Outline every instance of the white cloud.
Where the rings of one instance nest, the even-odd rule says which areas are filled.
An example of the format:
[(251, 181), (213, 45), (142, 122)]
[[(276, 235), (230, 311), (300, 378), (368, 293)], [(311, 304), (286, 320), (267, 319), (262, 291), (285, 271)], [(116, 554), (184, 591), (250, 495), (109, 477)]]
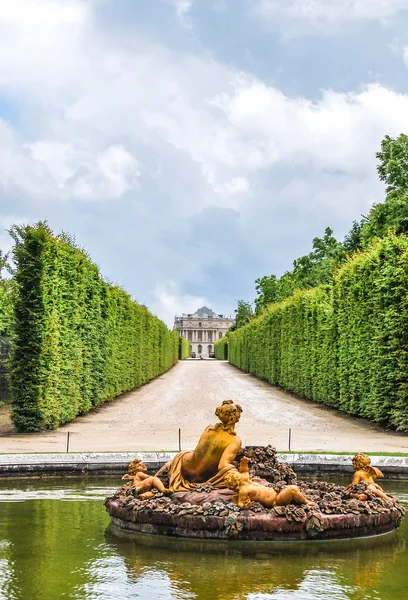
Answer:
[(34, 196), (59, 198), (63, 199), (76, 198), (86, 200), (95, 200), (107, 198), (118, 198), (129, 190), (137, 188), (140, 172), (138, 160), (121, 145), (112, 145), (99, 152), (80, 144), (77, 148), (70, 144), (54, 141), (40, 141), (29, 144), (23, 144), (7, 125), (0, 120), (0, 183), (5, 190), (15, 188)]
[(154, 294), (155, 299), (151, 309), (154, 313), (158, 314), (163, 321), (172, 329), (174, 322), (174, 315), (184, 313), (192, 313), (202, 306), (208, 304), (208, 300), (204, 297), (194, 296), (186, 294), (180, 294), (179, 287), (175, 281), (166, 281), (156, 286)]
[[(359, 216), (358, 198), (370, 189), (370, 200), (381, 200), (381, 190), (376, 188), (375, 155), (383, 136), (408, 131), (408, 96), (377, 84), (349, 93), (323, 90), (317, 100), (285, 95), (280, 89), (209, 58), (171, 51), (136, 34), (130, 38), (103, 28), (93, 15), (93, 3), (79, 0), (16, 0), (12, 3), (0, 0), (0, 58), (0, 89), (6, 91), (21, 117), (18, 127), (0, 120), (0, 208), (21, 198), (21, 213), (47, 219), (49, 214), (66, 229), (82, 227), (77, 215), (78, 201), (69, 213), (71, 200), (123, 199), (123, 211), (103, 212), (110, 203), (80, 204), (92, 213), (83, 226), (86, 236), (95, 227), (94, 246), (111, 269), (109, 275), (130, 288), (126, 278), (134, 278), (133, 293), (147, 303), (157, 281), (172, 280), (156, 288), (154, 309), (167, 320), (180, 310), (192, 311), (208, 300), (182, 295), (173, 282), (194, 281), (201, 289), (221, 264), (222, 286), (240, 261), (234, 253), (252, 247), (266, 264), (285, 254), (283, 214), (289, 211), (292, 222), (297, 210), (320, 216), (326, 226), (343, 210), (345, 222)], [(114, 244), (121, 258), (109, 257), (99, 233), (104, 218), (108, 229), (115, 218)], [(312, 236), (304, 223), (314, 224), (315, 217), (289, 228), (309, 243)], [(239, 208), (236, 229), (230, 229), (231, 240), (224, 244), (224, 235), (236, 217), (213, 209)], [(126, 267), (130, 248), (133, 263), (139, 259), (137, 277)], [(292, 185), (279, 184), (280, 168), (290, 173)], [(187, 250), (182, 239), (194, 228)], [(279, 253), (269, 240), (276, 237), (280, 242)], [(212, 216), (200, 223), (205, 206)], [(126, 205), (123, 195), (138, 189)], [(317, 0), (312, 6), (322, 9), (327, 5)], [(261, 275), (254, 265), (251, 280)], [(7, 214), (20, 215), (8, 205)], [(293, 2), (279, 4), (289, 10)], [(188, 15), (186, 2), (180, 14)]]
[(173, 1), (176, 11), (178, 17), (182, 17), (186, 15), (190, 10), (192, 6), (193, 0), (173, 0)]
[[(49, 190), (55, 185), (77, 197), (119, 196), (136, 185), (140, 172), (136, 157), (141, 143), (157, 150), (169, 144), (177, 154), (186, 156), (199, 165), (205, 183), (213, 195), (203, 195), (195, 200), (197, 205), (218, 202), (220, 206), (231, 205), (250, 188), (253, 174), (279, 164), (302, 165), (310, 164), (319, 169), (342, 169), (357, 174), (374, 173), (373, 157), (385, 133), (393, 135), (408, 129), (408, 96), (375, 84), (350, 94), (325, 90), (317, 101), (285, 96), (281, 91), (257, 79), (242, 75), (210, 59), (172, 54), (159, 46), (141, 40), (128, 46), (123, 40), (109, 38), (93, 24), (90, 3), (69, 0), (58, 17), (60, 3), (55, 0), (42, 0), (40, 8), (50, 10), (55, 51), (42, 54), (39, 64), (15, 74), (13, 66), (21, 48), (18, 39), (8, 38), (9, 47), (0, 54), (9, 67), (0, 71), (3, 84), (23, 90), (25, 103), (34, 95), (34, 111), (41, 115), (34, 142), (22, 149), (22, 162), (33, 161), (25, 170), (22, 182), (32, 177), (35, 187), (42, 181)], [(30, 29), (29, 18), (22, 17), (23, 25), (11, 11), (7, 18), (12, 31), (18, 26), (23, 32)], [(44, 36), (42, 31), (31, 39), (31, 53), (38, 58)], [(54, 77), (56, 67), (54, 56), (64, 56), (61, 75)], [(52, 74), (43, 87), (37, 85), (46, 71)], [(21, 0), (21, 7), (32, 7), (32, 2)], [(68, 40), (74, 23), (76, 38)]]
[(224, 200), (223, 205), (228, 207), (234, 208), (240, 205), (240, 203), (237, 197), (239, 198), (245, 195), (250, 189), (250, 185), (247, 179), (243, 177), (235, 177), (223, 184), (214, 186), (214, 190), (220, 198)]
[(85, 199), (112, 198), (118, 198), (128, 191), (137, 188), (137, 180), (140, 175), (138, 163), (135, 157), (120, 145), (110, 146), (105, 150), (97, 155), (95, 164), (90, 167), (88, 172), (74, 178), (71, 187), (71, 192), (74, 197)]
[(235, 84), (232, 92), (222, 94), (215, 101), (225, 117), (223, 134), (224, 142), (221, 152), (217, 152), (217, 145), (213, 145), (214, 155), (220, 162), (249, 170), (263, 169), (281, 163), (304, 165), (309, 164), (321, 169), (342, 169), (359, 174), (373, 171), (373, 154), (385, 134), (395, 135), (408, 130), (408, 95), (401, 94), (377, 84), (368, 86), (358, 92), (348, 93), (324, 91), (320, 100), (314, 102), (303, 98), (292, 98), (285, 96), (282, 92), (259, 81), (240, 77)]
[(61, 2), (54, 0), (15, 0), (11, 2), (0, 0), (0, 85), (14, 85), (17, 93), (21, 85), (30, 85), (33, 91), (47, 90), (49, 94), (59, 88), (66, 94), (69, 90), (72, 77), (77, 81), (89, 65), (89, 55), (83, 53), (88, 20), (91, 16), (91, 3), (80, 0), (65, 0)]
[(174, 7), (176, 14), (178, 22), (184, 29), (191, 30), (193, 27), (193, 22), (191, 18), (190, 13), (194, 0), (169, 0)]
[(339, 28), (343, 25), (355, 21), (388, 21), (407, 8), (406, 0), (257, 0), (256, 9), (262, 16), (274, 21), (285, 20), (291, 29), (299, 25), (312, 30), (332, 31)]

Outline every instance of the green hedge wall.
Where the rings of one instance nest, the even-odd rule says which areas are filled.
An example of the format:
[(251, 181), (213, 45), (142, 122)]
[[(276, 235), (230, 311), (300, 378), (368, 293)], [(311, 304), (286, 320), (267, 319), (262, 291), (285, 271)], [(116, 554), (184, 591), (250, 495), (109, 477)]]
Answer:
[(229, 361), (244, 370), (302, 396), (404, 431), (408, 431), (408, 241), (406, 237), (391, 235), (377, 242), (366, 252), (354, 255), (336, 273), (332, 284), (308, 290), (299, 291), (281, 303), (270, 305), (262, 315), (243, 328), (229, 334)]
[(24, 431), (36, 431), (55, 428), (79, 415), (147, 382), (170, 368), (178, 360), (178, 334), (168, 330), (164, 323), (150, 313), (147, 308), (133, 302), (126, 292), (105, 282), (101, 277), (97, 266), (93, 264), (85, 252), (77, 248), (73, 240), (65, 234), (55, 236), (46, 224), (40, 223), (34, 226), (14, 227), (11, 231), (15, 241), (14, 256), (16, 267), (15, 335), (10, 370), (13, 421), (18, 429)]
[(181, 336), (179, 338), (179, 360), (183, 360), (190, 357), (190, 342), (185, 338)]
[(228, 360), (228, 337), (225, 336), (214, 343), (214, 348), (215, 356), (217, 359), (224, 360)]

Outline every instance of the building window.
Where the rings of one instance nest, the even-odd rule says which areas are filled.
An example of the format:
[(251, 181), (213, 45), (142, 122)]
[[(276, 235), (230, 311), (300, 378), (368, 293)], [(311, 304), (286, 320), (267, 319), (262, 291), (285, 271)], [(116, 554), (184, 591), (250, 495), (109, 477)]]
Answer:
[(192, 335), (192, 331), (188, 331), (188, 340), (191, 341), (193, 340)]
[(198, 354), (201, 355), (202, 353), (202, 346), (200, 345), (198, 345)]
[(209, 355), (212, 351), (212, 345), (208, 345), (208, 353)]
[(198, 341), (202, 341), (202, 331), (198, 331)]
[(210, 342), (214, 341), (212, 339), (212, 332), (208, 332), (208, 341)]
[(223, 335), (222, 332), (219, 332), (219, 337), (218, 335), (219, 339), (221, 339)]
[(201, 321), (200, 323), (199, 321), (198, 326), (201, 327), (202, 325)]

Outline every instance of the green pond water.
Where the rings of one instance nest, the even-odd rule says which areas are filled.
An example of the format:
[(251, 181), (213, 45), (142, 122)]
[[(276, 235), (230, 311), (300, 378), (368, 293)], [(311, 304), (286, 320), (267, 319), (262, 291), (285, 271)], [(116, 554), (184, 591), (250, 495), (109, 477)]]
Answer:
[[(52, 600), (62, 598), (87, 599), (188, 599), (309, 600), (313, 599), (396, 600), (408, 598), (408, 516), (397, 532), (371, 539), (337, 542), (313, 542), (275, 546), (267, 543), (205, 542), (185, 541), (144, 536), (132, 537), (114, 534), (109, 528), (109, 518), (103, 505), (103, 498), (119, 484), (119, 479), (68, 479), (0, 481), (0, 598), (8, 600)], [(408, 483), (388, 482), (384, 487), (408, 506)]]

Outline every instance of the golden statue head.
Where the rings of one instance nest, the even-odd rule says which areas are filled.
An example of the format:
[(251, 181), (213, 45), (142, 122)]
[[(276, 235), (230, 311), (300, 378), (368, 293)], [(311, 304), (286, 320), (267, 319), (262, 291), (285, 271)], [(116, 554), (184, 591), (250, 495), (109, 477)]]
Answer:
[(368, 467), (371, 466), (371, 461), (368, 455), (367, 455), (363, 453), (358, 453), (353, 457), (352, 461), (353, 467), (355, 471), (364, 470)]
[(225, 484), (228, 488), (233, 490), (236, 491), (239, 489), (241, 479), (240, 476), (239, 472), (235, 470), (231, 470), (226, 474), (224, 479), (225, 483)]
[(148, 469), (147, 468), (143, 461), (140, 460), (136, 458), (129, 463), (128, 470), (128, 474), (132, 476), (135, 476), (138, 472), (142, 472), (146, 473)]
[(358, 453), (352, 458), (353, 467), (355, 471), (365, 471), (369, 475), (374, 478), (380, 477), (384, 477), (382, 471), (376, 467), (371, 466), (371, 461), (368, 455), (362, 453)]
[(233, 433), (234, 425), (239, 421), (242, 410), (240, 405), (235, 403), (231, 400), (224, 400), (221, 406), (216, 407), (215, 413), (221, 422), (224, 429), (229, 430)]

